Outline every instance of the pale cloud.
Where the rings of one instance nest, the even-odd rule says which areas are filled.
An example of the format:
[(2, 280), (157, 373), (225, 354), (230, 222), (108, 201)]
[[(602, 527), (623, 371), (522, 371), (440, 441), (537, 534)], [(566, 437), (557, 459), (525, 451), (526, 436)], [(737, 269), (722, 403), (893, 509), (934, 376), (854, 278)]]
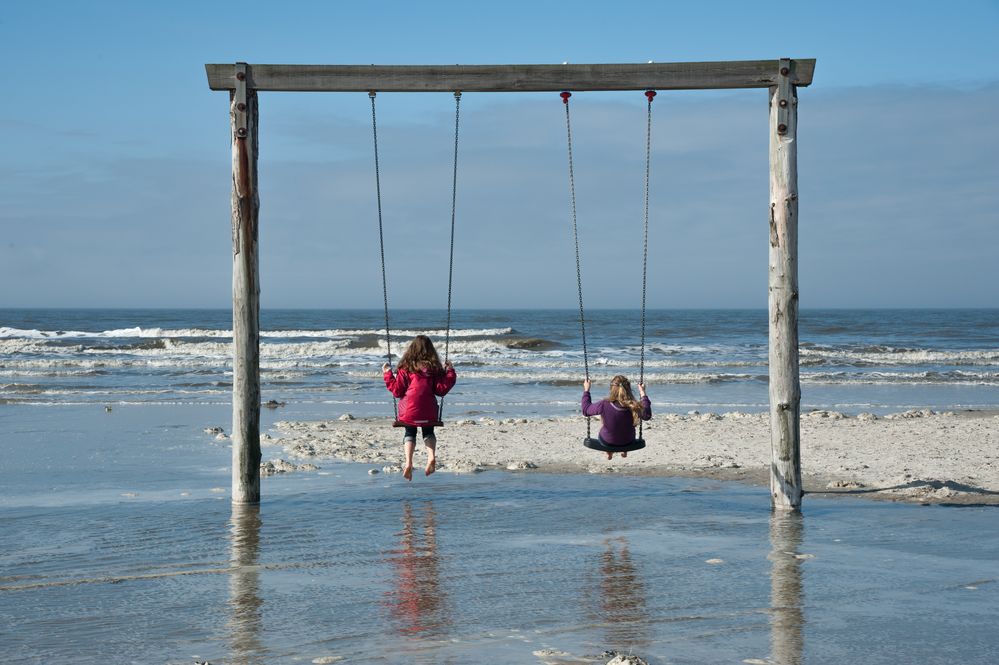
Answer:
[[(999, 243), (999, 126), (999, 85), (972, 90), (883, 86), (869, 89), (800, 90), (799, 141), (802, 306), (998, 306), (992, 285), (999, 281), (993, 254)], [(229, 306), (229, 156), (224, 134), (191, 158), (63, 160), (57, 151), (46, 157), (49, 168), (2, 166), (0, 280), (19, 287), (5, 290), (0, 306)], [(662, 93), (655, 102), (650, 261), (650, 307), (764, 307), (766, 302), (767, 100), (765, 90), (734, 93)], [(568, 203), (564, 116), (557, 96), (467, 95), (463, 102), (458, 204), (455, 304), (459, 307), (574, 307), (575, 273)], [(369, 108), (366, 97), (312, 113), (303, 105), (261, 103), (261, 233), (262, 301), (265, 307), (380, 307), (381, 301)], [(640, 275), (645, 106), (624, 96), (574, 95), (573, 126), (584, 283), (589, 306), (636, 306)], [(406, 100), (396, 98), (379, 120), (390, 298), (395, 306), (436, 307), (445, 303), (453, 120), (448, 104), (414, 118), (399, 113)]]

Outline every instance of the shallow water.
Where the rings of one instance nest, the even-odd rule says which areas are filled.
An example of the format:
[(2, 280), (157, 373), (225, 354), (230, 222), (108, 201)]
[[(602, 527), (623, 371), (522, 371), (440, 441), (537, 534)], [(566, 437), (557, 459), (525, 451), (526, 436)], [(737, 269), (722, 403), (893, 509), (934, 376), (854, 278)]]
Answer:
[(771, 517), (765, 488), (703, 480), (527, 473), (440, 474), (406, 483), (397, 476), (368, 475), (366, 466), (323, 463), (321, 472), (264, 478), (262, 507), (232, 509), (226, 489), (229, 448), (199, 431), (219, 415), (203, 406), (184, 412), (152, 406), (102, 412), (77, 406), (37, 411), (23, 406), (0, 411), (5, 437), (0, 527), (0, 659), (6, 663), (192, 663), (307, 663), (324, 656), (343, 656), (349, 663), (541, 663), (532, 653), (548, 647), (582, 657), (610, 649), (639, 654), (653, 663), (838, 663), (861, 659), (866, 663), (938, 662), (983, 664), (999, 662), (999, 544), (995, 508), (944, 508), (806, 497), (804, 517)]

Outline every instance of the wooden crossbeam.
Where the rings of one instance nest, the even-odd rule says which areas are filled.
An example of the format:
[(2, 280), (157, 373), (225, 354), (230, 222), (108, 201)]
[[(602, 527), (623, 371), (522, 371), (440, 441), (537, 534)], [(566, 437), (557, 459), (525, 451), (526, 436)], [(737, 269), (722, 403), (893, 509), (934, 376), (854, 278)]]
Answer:
[[(668, 63), (530, 65), (282, 65), (266, 64), (246, 65), (246, 84), (248, 89), (259, 91), (334, 92), (365, 92), (373, 90), (381, 92), (509, 92), (582, 91), (768, 88), (778, 84), (780, 60)], [(210, 89), (233, 91), (236, 87), (236, 64), (205, 64)], [(816, 59), (790, 60), (790, 84), (801, 87), (811, 84)]]

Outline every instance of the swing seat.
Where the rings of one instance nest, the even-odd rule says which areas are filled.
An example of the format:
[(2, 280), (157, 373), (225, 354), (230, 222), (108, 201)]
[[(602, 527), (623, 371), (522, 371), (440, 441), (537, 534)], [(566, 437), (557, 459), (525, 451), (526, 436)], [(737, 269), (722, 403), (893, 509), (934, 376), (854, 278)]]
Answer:
[(583, 441), (583, 445), (588, 448), (604, 452), (618, 453), (619, 452), (629, 452), (641, 449), (646, 447), (646, 443), (644, 439), (637, 439), (630, 443), (618, 445), (612, 444), (608, 444), (598, 437), (594, 438), (586, 437)]
[(393, 427), (441, 427), (445, 424), (439, 420), (420, 422), (422, 423), (408, 423), (398, 420), (393, 422)]

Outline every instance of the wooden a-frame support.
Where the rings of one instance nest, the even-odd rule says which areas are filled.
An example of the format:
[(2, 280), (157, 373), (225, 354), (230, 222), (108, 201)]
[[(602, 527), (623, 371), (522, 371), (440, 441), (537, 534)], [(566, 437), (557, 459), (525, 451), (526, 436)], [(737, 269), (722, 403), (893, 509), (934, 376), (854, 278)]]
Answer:
[(770, 96), (769, 315), (769, 383), (772, 456), (771, 471), (771, 498), (774, 509), (798, 511), (802, 500), (800, 453), (800, 393), (798, 348), (797, 203), (797, 88), (811, 84), (815, 63), (814, 58), (747, 61), (635, 64), (412, 66), (206, 64), (209, 88), (229, 91), (232, 138), (233, 347), (232, 503), (259, 503), (260, 495), (259, 269), (257, 239), (259, 200), (257, 192), (258, 91), (327, 92), (522, 92), (768, 88)]

